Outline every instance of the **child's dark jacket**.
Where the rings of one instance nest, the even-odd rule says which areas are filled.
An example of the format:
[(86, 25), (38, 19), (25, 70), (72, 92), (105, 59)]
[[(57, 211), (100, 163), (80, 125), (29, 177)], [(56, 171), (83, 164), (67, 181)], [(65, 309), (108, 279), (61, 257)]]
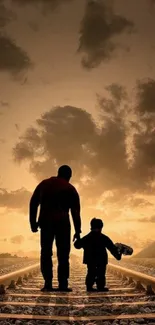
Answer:
[(121, 256), (117, 249), (117, 248), (113, 243), (109, 237), (101, 233), (93, 231), (91, 231), (91, 232), (82, 238), (75, 241), (74, 245), (76, 249), (84, 248), (83, 264), (108, 264), (108, 256), (107, 252), (107, 248), (111, 253), (117, 260), (121, 260)]

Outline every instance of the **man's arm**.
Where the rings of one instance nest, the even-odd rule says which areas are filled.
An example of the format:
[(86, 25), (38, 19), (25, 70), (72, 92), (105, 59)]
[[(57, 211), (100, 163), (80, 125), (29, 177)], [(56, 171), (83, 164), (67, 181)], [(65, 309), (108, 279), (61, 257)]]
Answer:
[(38, 207), (40, 203), (40, 186), (41, 182), (36, 188), (33, 193), (32, 198), (31, 196), (29, 207), (29, 218), (31, 229), (34, 232), (38, 231), (37, 230), (37, 213)]
[(79, 238), (81, 231), (81, 224), (80, 207), (80, 200), (79, 195), (75, 188), (72, 188), (71, 197), (71, 213), (72, 217), (75, 230), (74, 240), (75, 238)]
[(110, 252), (117, 260), (121, 260), (121, 253), (120, 253), (115, 245), (110, 238), (106, 236), (106, 247)]

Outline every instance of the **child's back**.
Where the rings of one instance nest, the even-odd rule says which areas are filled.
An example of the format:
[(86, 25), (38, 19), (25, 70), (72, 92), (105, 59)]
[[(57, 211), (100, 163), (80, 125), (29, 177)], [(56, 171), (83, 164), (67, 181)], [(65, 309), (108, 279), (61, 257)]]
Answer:
[(87, 291), (93, 291), (93, 285), (96, 281), (97, 287), (99, 291), (105, 291), (109, 290), (105, 287), (106, 278), (105, 280), (106, 266), (108, 262), (108, 257), (106, 248), (108, 249), (115, 258), (119, 260), (121, 259), (121, 254), (113, 243), (110, 238), (103, 234), (101, 232), (103, 225), (102, 220), (93, 218), (91, 222), (91, 232), (82, 238), (77, 240), (74, 244), (75, 248), (79, 249), (82, 248), (84, 249), (83, 263), (87, 265), (88, 270), (86, 280)]
[(74, 244), (75, 248), (79, 249), (82, 248), (84, 249), (84, 253), (83, 262), (85, 264), (105, 264), (105, 266), (108, 262), (108, 256), (107, 252), (107, 248), (115, 258), (119, 260), (121, 259), (121, 255), (118, 252), (118, 250), (109, 237), (99, 232), (95, 231), (91, 231), (91, 232), (79, 240), (77, 240)]

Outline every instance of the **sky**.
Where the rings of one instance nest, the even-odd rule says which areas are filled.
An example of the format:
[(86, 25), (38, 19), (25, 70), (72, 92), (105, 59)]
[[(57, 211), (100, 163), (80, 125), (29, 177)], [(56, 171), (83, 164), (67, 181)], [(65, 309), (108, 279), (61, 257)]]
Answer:
[(107, 0), (86, 1), (79, 0), (0, 0), (0, 148), (1, 152), (0, 169), (0, 251), (16, 252), (20, 251), (39, 250), (39, 234), (32, 234), (30, 230), (28, 211), (30, 198), (35, 188), (40, 181), (57, 173), (57, 168), (62, 164), (69, 164), (73, 170), (73, 176), (71, 182), (78, 190), (81, 202), (82, 236), (88, 232), (91, 218), (98, 217), (104, 221), (104, 231), (115, 242), (120, 241), (133, 246), (135, 253), (154, 240), (155, 232), (155, 129), (154, 125), (155, 117), (155, 1), (151, 0)]

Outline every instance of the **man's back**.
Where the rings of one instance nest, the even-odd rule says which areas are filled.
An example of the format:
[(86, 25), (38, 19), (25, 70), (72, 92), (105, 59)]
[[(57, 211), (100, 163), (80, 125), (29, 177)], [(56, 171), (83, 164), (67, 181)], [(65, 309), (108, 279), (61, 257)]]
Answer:
[(39, 199), (40, 209), (39, 219), (38, 222), (40, 227), (49, 223), (58, 222), (62, 220), (65, 221), (69, 220), (69, 209), (80, 209), (79, 204), (79, 197), (77, 192), (75, 188), (69, 182), (64, 179), (60, 177), (52, 177), (42, 181), (37, 187), (33, 195), (33, 201)]
[(44, 223), (47, 221), (58, 221), (58, 222), (62, 220), (62, 218), (67, 220), (69, 217), (69, 210), (74, 204), (74, 199), (75, 191), (74, 187), (70, 184), (64, 179), (57, 177), (52, 177), (48, 179), (47, 179), (42, 182), (40, 190), (41, 192), (41, 206), (39, 219), (39, 223)]
[(107, 249), (117, 258), (117, 256), (119, 260), (117, 249), (109, 237), (101, 233), (93, 231), (91, 231), (91, 232), (78, 241), (74, 243), (75, 248), (83, 248), (84, 250), (84, 255), (83, 262), (84, 264), (95, 263), (100, 263), (107, 264), (108, 260)]

